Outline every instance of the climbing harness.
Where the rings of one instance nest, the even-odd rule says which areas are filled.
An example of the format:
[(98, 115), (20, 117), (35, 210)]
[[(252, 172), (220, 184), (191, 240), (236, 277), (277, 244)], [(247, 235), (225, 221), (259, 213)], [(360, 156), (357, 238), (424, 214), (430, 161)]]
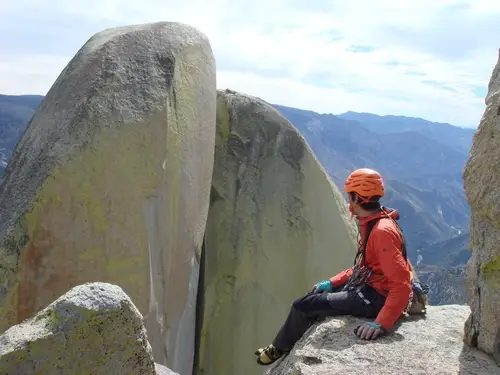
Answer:
[[(366, 264), (366, 255), (365, 251), (369, 236), (375, 224), (381, 218), (376, 218), (367, 223), (365, 234), (363, 241), (360, 240), (358, 244), (358, 251), (355, 257), (353, 271), (351, 275), (343, 289), (345, 291), (355, 291), (358, 296), (367, 304), (370, 305), (371, 303), (368, 298), (367, 299), (363, 293), (365, 285), (376, 280), (369, 280), (375, 274)], [(381, 273), (379, 279), (383, 277)]]
[[(345, 291), (355, 291), (358, 296), (367, 304), (372, 304), (369, 300), (363, 293), (365, 286), (384, 277), (379, 272), (380, 278), (370, 279), (375, 274), (366, 264), (366, 247), (370, 233), (377, 222), (384, 217), (391, 219), (397, 227), (402, 238), (402, 244), (401, 248), (402, 254), (406, 262), (408, 262), (407, 255), (407, 251), (403, 231), (399, 224), (386, 213), (383, 207), (381, 209), (386, 215), (372, 220), (367, 223), (364, 239), (358, 243), (358, 251), (355, 257), (353, 271), (351, 276), (343, 289)], [(430, 288), (418, 280), (415, 275), (412, 281), (412, 290), (410, 294), (408, 303), (404, 311), (405, 313), (414, 314), (426, 314), (427, 294)]]

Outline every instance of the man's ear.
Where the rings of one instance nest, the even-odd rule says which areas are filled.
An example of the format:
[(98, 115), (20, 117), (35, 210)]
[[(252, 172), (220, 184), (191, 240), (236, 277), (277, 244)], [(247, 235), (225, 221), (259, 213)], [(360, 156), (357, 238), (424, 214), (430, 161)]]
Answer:
[(357, 194), (353, 194), (353, 199), (352, 199), (354, 204), (359, 204), (359, 198)]

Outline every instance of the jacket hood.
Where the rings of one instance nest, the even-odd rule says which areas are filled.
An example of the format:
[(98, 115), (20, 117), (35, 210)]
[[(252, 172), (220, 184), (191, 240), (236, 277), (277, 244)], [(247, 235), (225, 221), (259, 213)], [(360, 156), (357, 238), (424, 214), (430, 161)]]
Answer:
[(363, 226), (364, 225), (368, 222), (375, 219), (382, 217), (389, 217), (393, 219), (394, 220), (399, 220), (400, 216), (398, 211), (395, 209), (384, 207), (382, 207), (382, 210), (378, 212), (372, 214), (366, 217), (360, 218), (358, 220), (359, 224)]

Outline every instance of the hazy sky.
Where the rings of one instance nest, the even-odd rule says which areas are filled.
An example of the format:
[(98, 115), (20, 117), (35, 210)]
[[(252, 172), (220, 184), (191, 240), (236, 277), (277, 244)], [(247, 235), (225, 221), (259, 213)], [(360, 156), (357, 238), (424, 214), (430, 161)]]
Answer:
[(192, 24), (209, 37), (217, 60), (218, 88), (230, 88), (261, 97), (269, 102), (329, 113), (341, 113), (349, 110), (420, 117), (465, 126), (477, 126), (484, 109), (484, 99), (500, 45), (500, 2), (491, 0), (458, 1), (436, 0), (403, 1), (399, 0), (252, 0), (84, 0), (16, 0), (2, 2), (0, 17), (0, 94), (45, 94), (68, 61), (92, 34), (109, 27), (157, 21), (177, 21)]

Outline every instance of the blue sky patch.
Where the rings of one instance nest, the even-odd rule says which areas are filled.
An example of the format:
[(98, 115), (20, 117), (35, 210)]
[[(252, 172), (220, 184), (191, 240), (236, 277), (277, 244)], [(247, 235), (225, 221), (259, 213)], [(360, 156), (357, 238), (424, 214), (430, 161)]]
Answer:
[(457, 92), (457, 90), (452, 87), (446, 85), (438, 81), (432, 80), (422, 80), (421, 82), (424, 84), (428, 85), (445, 90), (452, 92)]
[(488, 92), (487, 86), (475, 86), (471, 88), (472, 92), (475, 97), (483, 99), (487, 96), (487, 92)]
[(346, 50), (351, 52), (358, 53), (367, 53), (371, 52), (375, 50), (375, 48), (367, 45), (350, 45)]

